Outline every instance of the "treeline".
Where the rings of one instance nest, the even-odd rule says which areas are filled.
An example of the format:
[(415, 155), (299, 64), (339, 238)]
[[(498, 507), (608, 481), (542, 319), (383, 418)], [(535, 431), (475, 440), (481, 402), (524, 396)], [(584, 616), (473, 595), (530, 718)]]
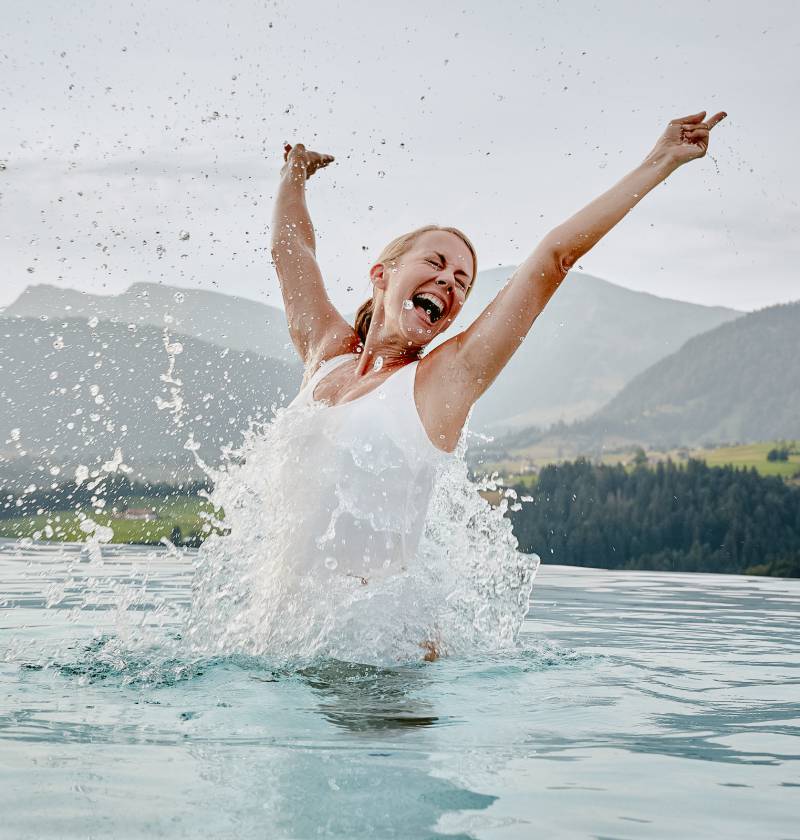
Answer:
[(629, 472), (622, 466), (597, 465), (582, 460), (544, 467), (534, 488), (516, 487), (518, 494), (527, 498), (518, 511), (508, 511), (522, 551), (538, 553), (544, 562), (601, 568), (760, 574), (800, 577), (800, 488), (787, 485), (780, 478), (760, 476), (756, 471), (723, 467), (709, 467), (702, 461), (691, 460), (684, 466), (667, 461), (652, 468), (641, 466)]
[(23, 491), (10, 492), (6, 487), (0, 505), (0, 519), (4, 519), (36, 515), (42, 512), (77, 510), (94, 507), (94, 501), (99, 498), (103, 499), (108, 510), (115, 506), (119, 509), (127, 508), (128, 500), (137, 497), (148, 497), (154, 500), (166, 501), (177, 497), (196, 496), (203, 490), (209, 491), (212, 485), (207, 481), (191, 481), (177, 484), (130, 481), (125, 474), (116, 473), (104, 477), (100, 482), (91, 478), (80, 483), (73, 481), (52, 486), (48, 481), (43, 486), (31, 485)]

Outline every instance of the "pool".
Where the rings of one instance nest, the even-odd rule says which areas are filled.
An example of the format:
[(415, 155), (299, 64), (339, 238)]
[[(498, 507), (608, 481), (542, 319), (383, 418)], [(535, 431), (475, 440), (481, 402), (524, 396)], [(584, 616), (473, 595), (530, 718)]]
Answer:
[[(3, 693), (0, 723), (0, 836), (12, 838), (148, 838), (152, 837), (271, 838), (551, 838), (800, 837), (800, 580), (613, 571), (541, 566), (519, 650), (386, 668), (323, 660), (294, 667), (260, 658), (161, 659), (147, 655), (120, 630), (120, 610), (145, 623), (155, 617), (164, 636), (179, 633), (175, 618), (190, 597), (193, 553), (104, 545), (101, 571), (78, 545), (20, 545), (0, 543), (0, 644)], [(121, 585), (135, 578), (152, 594), (151, 606), (121, 602)], [(91, 573), (92, 601), (82, 598), (82, 568)], [(65, 586), (69, 566), (75, 582)]]

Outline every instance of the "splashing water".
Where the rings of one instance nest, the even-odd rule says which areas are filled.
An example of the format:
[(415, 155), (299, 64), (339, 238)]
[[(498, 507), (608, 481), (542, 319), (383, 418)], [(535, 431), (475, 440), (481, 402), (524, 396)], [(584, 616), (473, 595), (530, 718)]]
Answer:
[[(325, 657), (375, 664), (420, 660), (431, 644), (442, 655), (462, 654), (513, 647), (526, 612), (539, 557), (521, 553), (505, 514), (507, 501), (493, 509), (477, 492), (491, 487), (470, 482), (464, 460), (465, 435), (454, 457), (444, 458), (439, 467), (419, 544), (410, 561), (399, 567), (387, 530), (400, 512), (381, 506), (375, 498), (354, 498), (345, 482), (335, 479), (335, 503), (327, 507), (315, 494), (315, 472), (325, 469), (313, 442), (327, 407), (318, 404), (280, 408), (266, 428), (249, 431), (244, 443), (221, 469), (212, 469), (199, 460), (193, 440), (186, 444), (215, 485), (209, 497), (215, 508), (224, 510), (224, 522), (209, 522), (218, 529), (200, 547), (191, 608), (182, 637), (196, 655), (264, 655), (290, 662)], [(340, 441), (349, 463), (360, 469), (384, 474), (397, 483), (386, 453), (362, 440)], [(346, 546), (355, 556), (367, 545), (373, 556), (338, 558), (325, 550), (343, 533), (352, 535), (352, 521), (366, 521), (387, 542)]]
[[(314, 401), (277, 409), (269, 424), (250, 427), (240, 448), (224, 450), (222, 466), (210, 467), (199, 456), (200, 445), (190, 434), (185, 446), (215, 488), (207, 497), (217, 514), (205, 514), (207, 537), (197, 555), (191, 602), (179, 604), (154, 603), (146, 588), (147, 575), (115, 590), (116, 630), (113, 644), (155, 663), (173, 658), (181, 663), (223, 656), (257, 656), (291, 665), (328, 658), (379, 665), (421, 660), (433, 650), (442, 655), (476, 654), (516, 647), (540, 558), (519, 552), (507, 513), (508, 497), (493, 509), (478, 491), (498, 489), (492, 478), (477, 484), (469, 479), (465, 461), (466, 431), (454, 453), (437, 460), (434, 448), (409, 455), (403, 443), (370, 436), (331, 421), (333, 408)], [(162, 342), (169, 366), (161, 378), (170, 398), (156, 397), (157, 407), (169, 413), (176, 428), (186, 429), (180, 379), (175, 373), (175, 360), (184, 348), (164, 329)], [(81, 519), (91, 573), (81, 585), (84, 603), (92, 603), (94, 581), (103, 581), (101, 549), (114, 534), (87, 515)], [(127, 470), (119, 449), (100, 471), (76, 473), (76, 480), (100, 483), (106, 474)], [(407, 457), (432, 461), (432, 494), (408, 470)], [(332, 441), (337, 455), (329, 457)]]

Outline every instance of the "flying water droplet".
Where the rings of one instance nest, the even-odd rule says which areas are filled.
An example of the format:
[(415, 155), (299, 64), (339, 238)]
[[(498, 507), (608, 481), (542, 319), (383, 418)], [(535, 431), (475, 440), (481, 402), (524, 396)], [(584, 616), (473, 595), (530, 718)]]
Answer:
[(407, 299), (403, 301), (403, 308), (407, 310), (409, 310), (413, 309), (414, 304), (413, 304), (412, 300), (408, 299)]
[(96, 328), (98, 326), (99, 320), (95, 315), (88, 320), (88, 326), (92, 329)]
[(52, 345), (54, 349), (59, 350), (63, 349), (65, 345), (64, 344), (63, 337), (57, 336), (53, 342)]
[(377, 372), (381, 370), (383, 366), (383, 356), (377, 356), (374, 362), (373, 367), (373, 371)]
[(183, 302), (185, 298), (185, 296), (183, 292), (176, 292), (174, 295), (174, 299), (176, 303), (180, 303), (179, 304)]
[(333, 556), (329, 556), (324, 559), (324, 564), (326, 568), (332, 571), (336, 569), (338, 565), (338, 561)]

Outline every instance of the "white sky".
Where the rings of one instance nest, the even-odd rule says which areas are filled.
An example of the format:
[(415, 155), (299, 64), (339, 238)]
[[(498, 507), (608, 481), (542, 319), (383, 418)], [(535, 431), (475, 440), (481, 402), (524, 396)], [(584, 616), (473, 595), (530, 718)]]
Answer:
[(795, 103), (800, 80), (800, 12), (793, 2), (483, 2), (210, 2), (19, 2), (0, 0), (6, 37), (0, 48), (0, 162), (0, 257), (4, 270), (0, 306), (7, 304), (29, 283), (46, 282), (98, 292), (116, 292), (139, 280), (208, 288), (279, 304), (278, 286), (268, 256), (271, 208), (284, 139), (334, 154), (338, 161), (311, 181), (309, 200), (318, 235), (318, 254), (336, 304), (351, 312), (368, 294), (367, 269), (383, 244), (401, 232), (429, 222), (462, 226), (478, 247), (480, 268), (519, 263), (545, 233), (614, 183), (646, 155), (670, 119), (704, 109), (730, 114), (712, 134), (710, 157), (686, 165), (643, 200), (581, 263), (583, 269), (622, 285), (680, 299), (749, 309), (798, 298), (800, 117)]

